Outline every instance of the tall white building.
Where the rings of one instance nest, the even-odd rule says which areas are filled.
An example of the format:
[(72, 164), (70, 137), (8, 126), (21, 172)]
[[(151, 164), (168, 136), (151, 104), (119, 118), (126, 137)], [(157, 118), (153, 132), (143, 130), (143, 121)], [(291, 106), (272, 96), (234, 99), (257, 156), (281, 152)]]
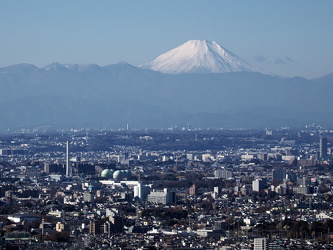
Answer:
[(255, 238), (254, 241), (254, 250), (266, 250), (268, 249), (267, 238)]
[(150, 187), (146, 185), (141, 182), (139, 182), (137, 186), (134, 186), (134, 199), (137, 200), (141, 201), (145, 201), (147, 197), (150, 192)]
[(252, 190), (255, 192), (259, 192), (264, 189), (266, 184), (266, 180), (262, 179), (257, 179), (253, 181), (252, 184)]
[(66, 176), (70, 176), (68, 177), (72, 176), (72, 172), (70, 163), (69, 158), (69, 143), (70, 142), (66, 141)]

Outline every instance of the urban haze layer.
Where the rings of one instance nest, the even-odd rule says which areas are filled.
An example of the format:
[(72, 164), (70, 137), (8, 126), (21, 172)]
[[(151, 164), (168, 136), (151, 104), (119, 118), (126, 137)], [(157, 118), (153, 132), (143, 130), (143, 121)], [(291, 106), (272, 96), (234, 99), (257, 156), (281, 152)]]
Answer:
[(23, 129), (15, 131), (8, 130), (0, 134), (1, 247), (5, 249), (300, 249), (332, 249), (333, 227), (332, 196), (332, 149), (333, 131), (315, 124), (298, 129), (284, 128), (270, 130), (238, 129), (200, 129), (191, 127), (160, 129), (132, 129), (128, 126), (117, 130), (88, 130), (84, 129), (58, 130), (35, 130)]

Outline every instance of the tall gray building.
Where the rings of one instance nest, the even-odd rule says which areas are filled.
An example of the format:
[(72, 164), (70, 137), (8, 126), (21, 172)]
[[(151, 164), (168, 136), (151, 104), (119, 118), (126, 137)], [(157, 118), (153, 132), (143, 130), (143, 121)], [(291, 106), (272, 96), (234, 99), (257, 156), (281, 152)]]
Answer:
[(273, 169), (272, 174), (272, 179), (277, 181), (281, 183), (286, 177), (286, 173), (284, 169)]
[(175, 203), (176, 201), (176, 197), (174, 192), (170, 192), (167, 188), (162, 189), (164, 190), (154, 190), (151, 192), (150, 193), (147, 198), (148, 200), (148, 202), (159, 204), (166, 204)]

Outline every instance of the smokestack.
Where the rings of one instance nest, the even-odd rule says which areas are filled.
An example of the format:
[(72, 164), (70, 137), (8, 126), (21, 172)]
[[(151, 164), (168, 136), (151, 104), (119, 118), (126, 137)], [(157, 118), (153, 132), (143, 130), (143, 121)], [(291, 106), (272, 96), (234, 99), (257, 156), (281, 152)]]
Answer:
[(66, 176), (70, 177), (71, 175), (71, 169), (69, 159), (69, 143), (70, 142), (66, 141)]

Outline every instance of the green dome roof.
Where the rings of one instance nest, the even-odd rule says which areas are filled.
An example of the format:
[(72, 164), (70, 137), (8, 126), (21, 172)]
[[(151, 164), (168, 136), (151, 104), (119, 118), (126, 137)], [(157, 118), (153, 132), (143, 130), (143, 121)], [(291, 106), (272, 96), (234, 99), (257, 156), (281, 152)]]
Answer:
[(113, 178), (119, 180), (126, 178), (128, 178), (132, 176), (132, 173), (128, 170), (116, 170), (113, 174)]
[(123, 178), (123, 172), (122, 174), (121, 170), (116, 170), (113, 174), (113, 178), (118, 180), (122, 178)]
[(112, 178), (113, 176), (113, 172), (115, 171), (110, 169), (106, 169), (102, 171), (101, 176), (101, 177), (106, 178)]

